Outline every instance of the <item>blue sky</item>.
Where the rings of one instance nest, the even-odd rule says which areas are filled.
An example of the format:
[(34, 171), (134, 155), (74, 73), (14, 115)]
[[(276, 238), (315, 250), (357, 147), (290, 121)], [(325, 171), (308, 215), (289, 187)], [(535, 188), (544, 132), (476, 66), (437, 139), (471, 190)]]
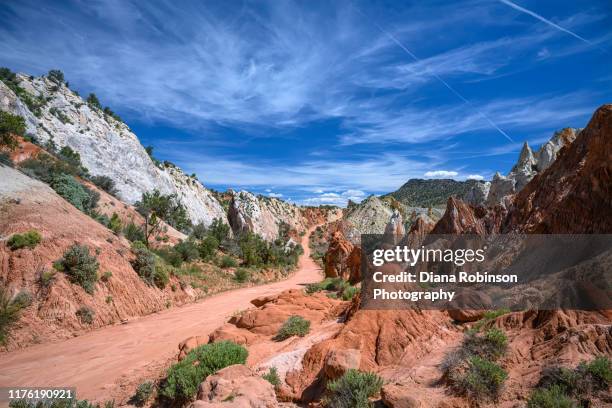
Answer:
[(596, 107), (612, 101), (612, 7), (608, 0), (581, 1), (481, 0), (438, 2), (360, 1), (78, 1), (7, 1), (0, 3), (0, 65), (37, 76), (58, 67), (80, 94), (94, 92), (126, 121), (145, 145), (154, 145), (157, 157), (175, 162), (189, 173), (196, 172), (205, 185), (219, 189), (240, 188), (310, 204), (344, 204), (349, 197), (357, 201), (369, 194), (391, 192), (410, 178), (447, 177), (462, 179), (473, 176), (489, 179), (495, 171), (508, 172), (525, 140), (537, 147), (561, 127), (584, 127)]

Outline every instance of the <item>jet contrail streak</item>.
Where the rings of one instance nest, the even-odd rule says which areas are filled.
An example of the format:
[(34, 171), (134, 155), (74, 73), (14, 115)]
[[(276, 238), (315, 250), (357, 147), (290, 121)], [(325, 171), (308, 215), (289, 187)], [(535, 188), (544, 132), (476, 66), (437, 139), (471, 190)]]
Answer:
[[(514, 140), (496, 124), (484, 113), (476, 108), (473, 104), (436, 73), (430, 70), (424, 65), (426, 71), (441, 83), (462, 101), (473, 109), (495, 129), (502, 135), (510, 141), (514, 143)], [(394, 36), (383, 28), (376, 22), (372, 21), (373, 24), (385, 35), (397, 45), (413, 59), (418, 63), (422, 63), (420, 59), (408, 49)], [(367, 18), (359, 9), (356, 10)]]
[(582, 41), (591, 46), (596, 46), (592, 42), (569, 30), (560, 26), (538, 14), (530, 10), (520, 6), (513, 2), (509, 0), (498, 0), (502, 3), (514, 9), (529, 15), (552, 27), (557, 29), (570, 35)]

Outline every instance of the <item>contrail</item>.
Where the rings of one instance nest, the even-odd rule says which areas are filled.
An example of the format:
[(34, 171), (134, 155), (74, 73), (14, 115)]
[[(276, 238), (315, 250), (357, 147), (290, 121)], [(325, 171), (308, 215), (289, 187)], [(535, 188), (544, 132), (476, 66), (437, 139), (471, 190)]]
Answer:
[(502, 3), (516, 10), (520, 11), (533, 17), (541, 21), (550, 26), (568, 34), (582, 41), (591, 46), (595, 46), (595, 44), (590, 41), (571, 31), (565, 28), (560, 26), (538, 14), (532, 11), (522, 7), (516, 4), (509, 0), (498, 0)]
[[(479, 110), (466, 98), (457, 91), (453, 87), (437, 74), (429, 69), (424, 63), (425, 70), (441, 83), (462, 101), (473, 109), (495, 129), (502, 135), (510, 141), (514, 143), (514, 140), (496, 124), (486, 114)], [(422, 63), (420, 59), (400, 42), (397, 38), (380, 26), (377, 22), (370, 20), (377, 28), (380, 31), (396, 44), (414, 60), (419, 63)], [(357, 9), (358, 12), (367, 18), (361, 10)]]

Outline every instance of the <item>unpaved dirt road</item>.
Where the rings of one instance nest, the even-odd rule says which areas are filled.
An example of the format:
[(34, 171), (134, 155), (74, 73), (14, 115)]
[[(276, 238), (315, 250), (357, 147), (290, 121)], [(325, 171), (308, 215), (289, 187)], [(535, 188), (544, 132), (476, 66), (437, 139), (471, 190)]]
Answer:
[(321, 270), (309, 256), (308, 238), (310, 231), (303, 238), (304, 253), (299, 261), (298, 270), (286, 280), (256, 287), (243, 288), (214, 295), (199, 302), (168, 310), (133, 320), (126, 324), (102, 328), (66, 341), (37, 345), (13, 352), (0, 354), (0, 387), (35, 386), (76, 387), (78, 398), (102, 401), (123, 396), (128, 392), (133, 392), (134, 381), (153, 375), (177, 355), (179, 343), (188, 337), (196, 335), (207, 335), (226, 321), (234, 312), (251, 307), (250, 300), (259, 296), (275, 294), (287, 289), (303, 287), (304, 284), (322, 280)]

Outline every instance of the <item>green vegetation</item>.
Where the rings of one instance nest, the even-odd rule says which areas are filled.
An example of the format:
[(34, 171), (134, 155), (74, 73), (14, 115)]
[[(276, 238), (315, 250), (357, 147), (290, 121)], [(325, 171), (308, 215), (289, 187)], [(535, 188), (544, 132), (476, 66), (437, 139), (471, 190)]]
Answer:
[(123, 226), (122, 222), (117, 213), (114, 212), (111, 217), (108, 223), (108, 228), (118, 235), (122, 230)]
[(204, 260), (208, 260), (212, 259), (215, 255), (219, 247), (219, 242), (214, 236), (210, 235), (211, 236), (204, 236), (201, 240), (198, 246), (199, 253), (200, 257)]
[(332, 408), (368, 408), (373, 407), (373, 403), (369, 399), (379, 393), (383, 383), (382, 378), (373, 373), (358, 371), (360, 370), (350, 369), (340, 378), (327, 384), (327, 395), (324, 400), (325, 406)]
[(0, 344), (6, 344), (11, 327), (19, 320), (20, 312), (31, 303), (31, 296), (28, 300), (24, 298), (24, 294), (20, 299), (19, 295), (12, 299), (8, 289), (4, 287), (0, 286)]
[(84, 212), (90, 215), (97, 205), (99, 198), (99, 193), (89, 189), (79, 182), (72, 176), (68, 174), (60, 174), (53, 177), (50, 184), (55, 191), (66, 200), (83, 212)]
[(539, 408), (558, 407), (555, 405), (550, 405), (552, 401), (563, 401), (566, 405), (558, 405), (563, 407), (568, 406), (578, 406), (578, 404), (573, 402), (573, 398), (579, 401), (588, 400), (607, 391), (612, 383), (612, 363), (608, 357), (604, 356), (599, 356), (589, 362), (582, 362), (574, 369), (564, 367), (554, 366), (544, 369), (538, 387), (532, 394), (528, 403), (528, 407), (533, 408)]
[(142, 407), (147, 403), (152, 396), (155, 390), (155, 387), (153, 383), (149, 381), (142, 383), (138, 386), (134, 395), (131, 399), (130, 402), (138, 407)]
[(47, 270), (44, 268), (40, 270), (38, 277), (38, 283), (41, 288), (48, 288), (52, 285), (56, 278), (56, 271), (52, 270)]
[(72, 122), (69, 117), (62, 112), (62, 111), (55, 107), (49, 108), (49, 112), (64, 124), (72, 124)]
[(16, 148), (18, 144), (15, 135), (24, 136), (26, 128), (24, 119), (21, 117), (4, 111), (0, 111), (0, 147), (6, 147), (12, 150)]
[(496, 401), (507, 377), (507, 372), (495, 362), (504, 355), (507, 349), (508, 338), (503, 331), (496, 328), (488, 329), (484, 334), (472, 333), (467, 333), (459, 350), (449, 353), (443, 362), (442, 367), (453, 390), (460, 395), (465, 395), (469, 398), (476, 401), (484, 401), (491, 400)]
[(343, 290), (342, 294), (342, 298), (344, 301), (348, 301), (353, 299), (356, 295), (360, 293), (360, 288), (353, 286), (349, 285)]
[(9, 69), (4, 67), (0, 68), (0, 80), (5, 83), (28, 108), (36, 117), (41, 117), (42, 113), (42, 107), (46, 104), (47, 100), (42, 95), (34, 96), (32, 95), (19, 85), (20, 81), (16, 74)]
[(102, 405), (98, 403), (94, 404), (86, 400), (64, 399), (57, 399), (33, 401), (34, 400), (19, 399), (21, 400), (11, 400), (8, 406), (11, 408), (114, 408), (115, 404), (114, 401), (105, 401)]
[(503, 315), (511, 312), (510, 309), (504, 308), (490, 311), (486, 311), (481, 319), (475, 323), (473, 327), (468, 331), (471, 333), (476, 333), (480, 331), (483, 327), (494, 320)]
[(219, 265), (222, 268), (233, 268), (238, 266), (238, 264), (236, 260), (232, 257), (228, 255), (224, 255), (220, 258)]
[(200, 346), (189, 352), (185, 358), (171, 367), (168, 371), (166, 379), (161, 387), (160, 394), (165, 397), (178, 403), (190, 401), (195, 395), (198, 389), (199, 384), (208, 376), (225, 367), (236, 364), (245, 364), (248, 353), (244, 347), (228, 341), (224, 341)]
[(132, 222), (131, 222), (125, 226), (123, 230), (123, 234), (129, 241), (134, 242), (145, 242), (145, 237), (143, 229), (138, 226)]
[(132, 262), (132, 266), (138, 274), (147, 284), (156, 286), (163, 289), (169, 281), (169, 277), (166, 269), (162, 267), (154, 254), (145, 247), (134, 246), (133, 251), (135, 258)]
[(248, 269), (244, 268), (238, 268), (234, 273), (234, 279), (239, 283), (243, 283), (249, 280), (250, 276), (250, 273)]
[(558, 385), (554, 385), (549, 388), (535, 390), (531, 395), (527, 403), (527, 408), (572, 408), (576, 406), (570, 398), (565, 393), (565, 389)]
[(295, 336), (303, 337), (309, 333), (310, 329), (310, 321), (307, 320), (300, 316), (295, 315), (290, 317), (282, 326), (279, 330), (277, 334), (274, 338), (277, 341), (282, 341), (290, 337)]
[(93, 294), (97, 280), (97, 273), (99, 264), (95, 256), (90, 255), (89, 250), (86, 246), (75, 244), (68, 248), (64, 253), (62, 258), (55, 262), (54, 266), (59, 270), (66, 273), (72, 283), (80, 285), (88, 294)]
[(158, 189), (151, 192), (143, 193), (141, 200), (135, 204), (137, 211), (146, 219), (143, 227), (144, 231), (145, 242), (149, 247), (150, 238), (156, 235), (163, 230), (162, 224), (162, 220), (178, 230), (185, 231), (191, 226), (185, 207), (178, 201), (176, 194), (164, 195)]
[(270, 367), (269, 372), (263, 375), (263, 378), (273, 385), (276, 389), (281, 386), (281, 381), (277, 371), (276, 367)]
[(65, 81), (64, 75), (62, 71), (58, 70), (50, 70), (49, 72), (48, 70), (47, 78), (51, 81), (59, 85), (63, 84)]
[(410, 179), (396, 191), (383, 196), (382, 198), (389, 196), (393, 197), (406, 206), (417, 207), (427, 207), (444, 206), (450, 196), (455, 196), (462, 197), (470, 190), (472, 186), (480, 182), (475, 180), (457, 181), (450, 179), (433, 179), (429, 180), (419, 179)]
[(105, 271), (101, 277), (101, 280), (104, 282), (108, 282), (112, 276), (113, 275), (111, 271)]
[(333, 298), (341, 298), (346, 301), (350, 300), (361, 291), (359, 288), (351, 285), (349, 283), (338, 277), (339, 278), (327, 278), (320, 282), (307, 285), (306, 289), (306, 293), (311, 294), (321, 291), (326, 291), (335, 292)]
[(35, 248), (40, 242), (42, 238), (41, 234), (36, 230), (30, 230), (22, 234), (15, 234), (8, 239), (7, 244), (11, 250), (15, 250), (27, 247), (31, 249)]
[(77, 317), (79, 317), (80, 321), (83, 323), (88, 324), (92, 324), (94, 319), (95, 313), (92, 309), (87, 306), (81, 306), (76, 312)]
[(95, 94), (96, 93), (90, 93), (87, 98), (86, 101), (89, 106), (100, 110), (102, 109), (102, 107), (99, 100)]
[(90, 181), (95, 185), (104, 191), (111, 195), (116, 196), (117, 192), (114, 181), (110, 177), (101, 175), (99, 176), (94, 176), (90, 177)]

